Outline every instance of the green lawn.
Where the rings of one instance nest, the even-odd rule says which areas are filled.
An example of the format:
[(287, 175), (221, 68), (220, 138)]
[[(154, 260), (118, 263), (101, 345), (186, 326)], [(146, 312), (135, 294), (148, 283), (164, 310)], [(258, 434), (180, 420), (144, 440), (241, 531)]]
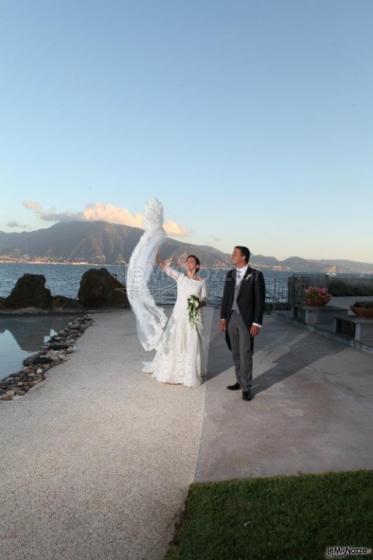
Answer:
[[(373, 547), (373, 470), (347, 472), (269, 477), (207, 483), (193, 483), (190, 488), (183, 517), (167, 554), (164, 560), (315, 560), (323, 558), (327, 546), (342, 545)], [(370, 560), (373, 555), (349, 557)]]

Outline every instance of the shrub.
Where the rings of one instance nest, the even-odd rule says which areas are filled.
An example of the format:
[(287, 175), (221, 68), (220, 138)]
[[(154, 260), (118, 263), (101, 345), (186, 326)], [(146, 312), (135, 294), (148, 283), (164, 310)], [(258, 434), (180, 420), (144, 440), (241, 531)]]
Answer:
[(362, 285), (355, 284), (351, 284), (338, 279), (330, 279), (328, 285), (328, 290), (332, 296), (367, 296), (373, 295), (373, 286), (368, 284), (360, 284)]

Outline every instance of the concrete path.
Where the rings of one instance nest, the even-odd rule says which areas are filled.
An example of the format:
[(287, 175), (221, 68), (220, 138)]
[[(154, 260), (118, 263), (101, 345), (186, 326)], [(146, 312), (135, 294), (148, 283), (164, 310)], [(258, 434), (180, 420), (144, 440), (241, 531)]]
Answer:
[(275, 316), (264, 316), (263, 330), (255, 340), (254, 359), (254, 383), (255, 397), (251, 402), (242, 401), (240, 391), (227, 391), (225, 386), (235, 381), (229, 349), (222, 345), (219, 333), (211, 338), (209, 355), (209, 379), (207, 383), (205, 417), (196, 477), (200, 481), (301, 473), (373, 468), (373, 356), (345, 346), (336, 341), (309, 331), (298, 324), (283, 320)]
[(145, 353), (137, 341), (134, 318), (130, 311), (94, 313), (95, 322), (77, 342), (77, 349), (70, 360), (53, 368), (45, 380), (19, 399), (0, 403), (1, 446), (0, 485), (1, 511), (0, 534), (0, 560), (161, 560), (173, 535), (174, 523), (185, 499), (189, 484), (194, 480), (213, 480), (303, 472), (373, 468), (372, 430), (373, 414), (373, 356), (362, 353), (275, 317), (265, 316), (263, 330), (255, 342), (254, 373), (257, 394), (251, 402), (242, 401), (240, 392), (229, 392), (224, 387), (234, 381), (231, 355), (216, 327), (218, 311), (208, 307), (205, 312), (209, 373), (208, 382), (197, 388), (160, 384), (149, 375), (141, 373), (141, 361), (149, 359), (152, 354)]
[(1, 518), (0, 523), (0, 560), (7, 560), (157, 560), (163, 558), (168, 541), (172, 538), (176, 517), (185, 500), (189, 484), (193, 481), (203, 418), (205, 385), (195, 388), (162, 384), (141, 371), (141, 359), (148, 359), (153, 355), (143, 351), (136, 337), (134, 317), (131, 311), (92, 314), (95, 322), (76, 343), (77, 349), (70, 360), (49, 370), (47, 379), (16, 400), (0, 402), (1, 449), (0, 480)]

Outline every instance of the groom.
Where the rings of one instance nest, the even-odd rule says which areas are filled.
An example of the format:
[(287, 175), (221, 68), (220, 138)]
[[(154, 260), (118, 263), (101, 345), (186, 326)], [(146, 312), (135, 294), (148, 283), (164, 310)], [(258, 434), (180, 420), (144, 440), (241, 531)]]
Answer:
[(231, 258), (232, 263), (235, 267), (226, 274), (220, 317), (220, 329), (225, 332), (225, 338), (228, 346), (232, 353), (236, 376), (236, 383), (227, 387), (230, 391), (242, 389), (242, 400), (251, 400), (254, 395), (252, 390), (254, 337), (258, 335), (261, 329), (265, 304), (265, 286), (264, 277), (262, 272), (249, 266), (250, 252), (246, 246), (235, 246)]

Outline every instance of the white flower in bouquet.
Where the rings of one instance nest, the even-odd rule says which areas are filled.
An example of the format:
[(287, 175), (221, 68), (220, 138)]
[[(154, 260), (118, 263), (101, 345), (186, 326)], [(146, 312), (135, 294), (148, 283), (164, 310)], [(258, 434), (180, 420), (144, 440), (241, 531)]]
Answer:
[(190, 296), (189, 296), (187, 301), (187, 305), (189, 320), (190, 321), (192, 325), (197, 325), (200, 321), (201, 317), (200, 308), (200, 300), (197, 295), (192, 295)]

